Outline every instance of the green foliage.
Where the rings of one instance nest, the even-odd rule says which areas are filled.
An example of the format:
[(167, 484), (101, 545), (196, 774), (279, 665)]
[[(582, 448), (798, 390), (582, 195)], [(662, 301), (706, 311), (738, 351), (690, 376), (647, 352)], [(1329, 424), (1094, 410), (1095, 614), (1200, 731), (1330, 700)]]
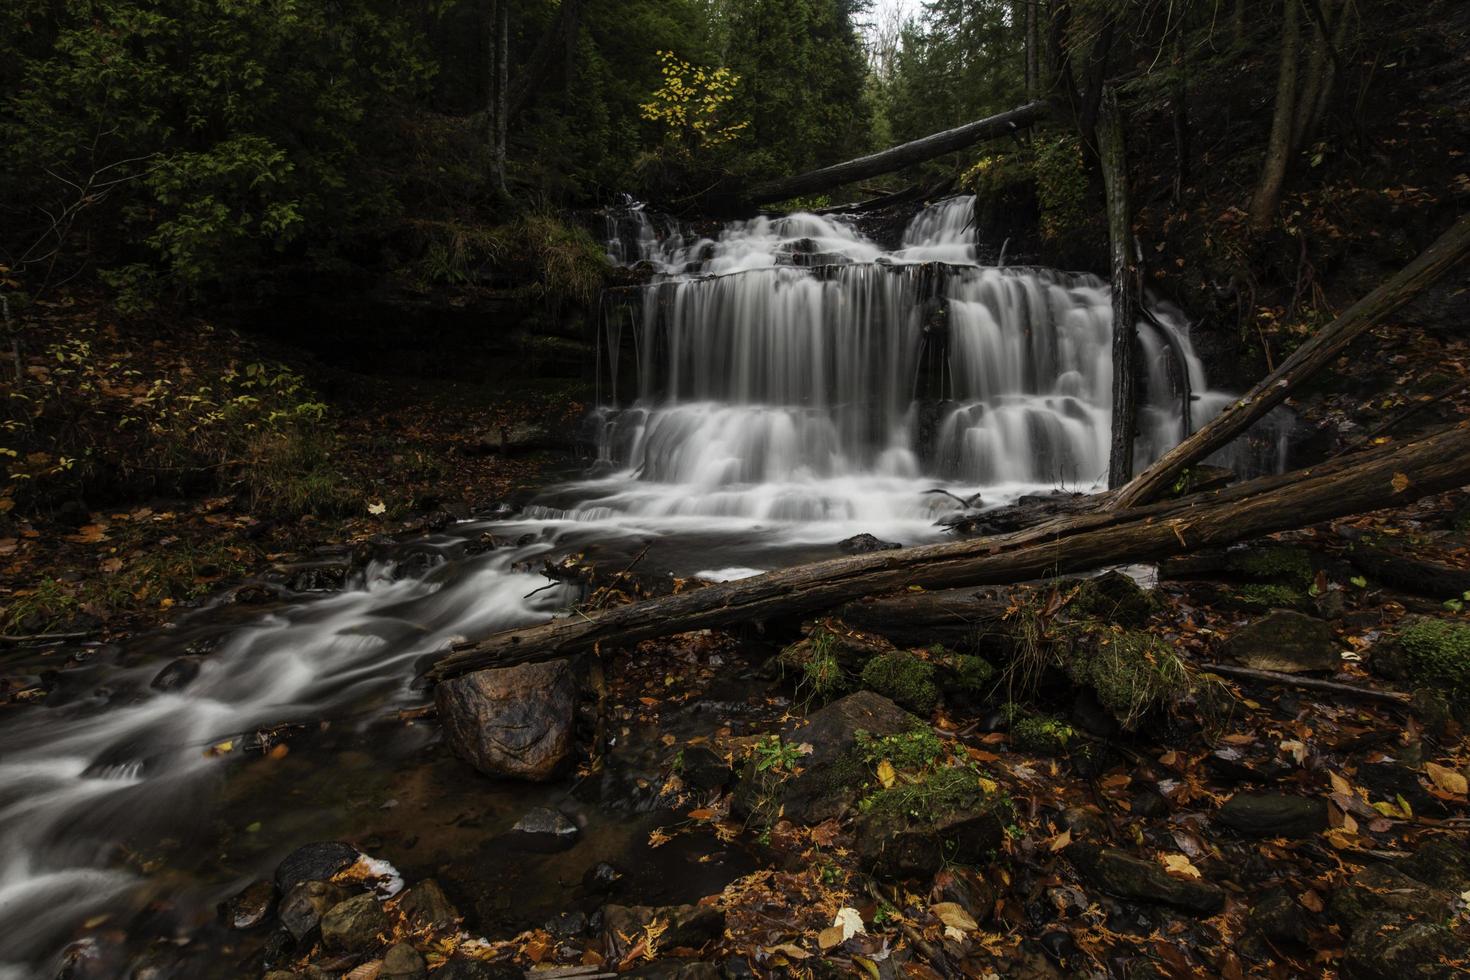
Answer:
[(80, 602), (58, 579), (48, 577), (41, 580), (32, 588), (15, 592), (9, 602), (0, 612), (0, 623), (6, 633), (44, 632), (69, 621), (79, 610)]
[(1086, 225), (1093, 210), (1089, 205), (1089, 188), (1080, 142), (1075, 136), (1063, 135), (1048, 139), (1040, 138), (1035, 143), (1035, 174), (1038, 204), (1041, 210), (1041, 233), (1048, 240), (1059, 241), (1077, 233)]
[(790, 773), (795, 769), (803, 754), (799, 746), (783, 741), (780, 736), (774, 734), (765, 737), (752, 747), (752, 754), (757, 772)]
[(1281, 545), (1253, 547), (1232, 553), (1230, 563), (1232, 568), (1244, 574), (1259, 578), (1279, 579), (1292, 583), (1302, 589), (1309, 587), (1315, 579), (1315, 567), (1311, 552), (1304, 548)]
[(332, 434), (312, 425), (260, 431), (251, 439), (246, 451), (247, 463), (240, 472), (240, 485), (250, 512), (260, 515), (293, 518), (305, 514), (324, 516), (342, 515), (356, 508), (361, 495), (348, 485), (346, 478), (332, 461), (338, 439)]
[(932, 712), (938, 701), (939, 691), (934, 681), (935, 669), (933, 665), (907, 652), (899, 651), (875, 657), (864, 666), (861, 675), (862, 686), (888, 697), (900, 705), (924, 716)]
[(1241, 605), (1251, 609), (1294, 609), (1307, 605), (1307, 598), (1304, 593), (1291, 586), (1273, 583), (1255, 583), (1241, 586), (1232, 592)]
[(925, 726), (915, 728), (911, 731), (891, 735), (877, 736), (865, 731), (857, 731), (856, 736), (858, 752), (869, 766), (875, 766), (885, 759), (898, 770), (919, 770), (928, 769), (944, 757), (944, 745), (932, 730)]
[(1175, 705), (1194, 692), (1195, 676), (1166, 640), (1147, 632), (1105, 628), (1099, 625), (1085, 625), (1072, 633), (1075, 642), (1066, 644), (1061, 654), (1061, 665), (1074, 682), (1092, 687), (1101, 702), (1125, 729), (1133, 730), (1150, 709)]
[(1424, 618), (1414, 620), (1399, 630), (1395, 638), (1408, 677), (1416, 686), (1447, 689), (1460, 698), (1470, 697), (1470, 623)]
[(860, 800), (859, 811), (909, 820), (931, 821), (939, 815), (958, 812), (973, 813), (986, 810), (1010, 811), (1012, 803), (985, 774), (972, 764), (938, 767), (913, 781), (898, 782), (886, 789), (880, 789)]
[(1045, 755), (1061, 754), (1077, 736), (1076, 731), (1062, 720), (1053, 716), (1034, 714), (1024, 714), (1013, 722), (1010, 732), (1011, 743), (1014, 748)]

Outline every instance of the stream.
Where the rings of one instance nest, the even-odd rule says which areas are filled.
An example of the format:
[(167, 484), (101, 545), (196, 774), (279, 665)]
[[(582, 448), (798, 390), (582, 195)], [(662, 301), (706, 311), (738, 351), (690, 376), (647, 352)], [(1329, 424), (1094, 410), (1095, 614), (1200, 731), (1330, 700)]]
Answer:
[[(922, 210), (888, 247), (864, 234), (855, 220), (803, 214), (728, 224), (712, 239), (634, 208), (608, 220), (613, 260), (650, 271), (652, 280), (607, 302), (600, 326), (598, 460), (585, 474), (545, 489), (522, 507), (461, 522), (439, 533), (381, 548), (334, 593), (276, 587), (268, 600), (250, 605), (221, 597), (128, 644), (11, 655), (19, 670), (54, 671), (45, 700), (0, 715), (0, 979), (56, 975), (62, 961), (88, 960), (96, 977), (186, 941), (219, 951), (210, 975), (231, 976), (248, 951), (218, 921), (215, 908), (308, 840), (350, 839), (411, 875), (438, 875), (465, 905), (471, 928), (505, 935), (583, 902), (582, 873), (603, 859), (635, 869), (640, 896), (654, 902), (693, 901), (755, 865), (739, 847), (689, 837), (655, 852), (644, 844), (658, 811), (587, 796), (568, 782), (543, 786), (492, 782), (455, 760), (440, 743), (436, 724), (412, 718), (430, 697), (415, 681), (430, 657), (457, 641), (552, 617), (578, 598), (539, 575), (540, 562), (577, 551), (616, 567), (647, 549), (644, 570), (722, 581), (839, 553), (838, 543), (859, 533), (906, 545), (941, 539), (943, 517), (1054, 489), (1097, 490), (1105, 478), (1110, 425), (1112, 328), (1107, 283), (1089, 275), (982, 264), (971, 226), (974, 199), (960, 196)], [(1161, 302), (1139, 327), (1145, 366), (1137, 448), (1139, 466), (1180, 440), (1188, 423), (1197, 427), (1226, 405), (1231, 395), (1211, 388), (1181, 312)], [(528, 854), (503, 845), (504, 836), (527, 809), (545, 803), (574, 812), (583, 836), (566, 854)], [(738, 657), (719, 664), (712, 690), (730, 719), (758, 731), (773, 694)], [(180, 657), (189, 678), (165, 691), (154, 680)], [(1242, 471), (1274, 468), (1273, 448), (1260, 458), (1229, 460)]]

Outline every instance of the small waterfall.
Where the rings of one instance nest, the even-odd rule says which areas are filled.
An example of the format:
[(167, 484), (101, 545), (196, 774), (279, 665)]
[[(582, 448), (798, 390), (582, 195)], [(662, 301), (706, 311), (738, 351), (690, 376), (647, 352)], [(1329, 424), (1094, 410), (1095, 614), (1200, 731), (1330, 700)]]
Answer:
[[(914, 481), (981, 491), (992, 502), (1042, 488), (1099, 489), (1106, 475), (1111, 427), (1111, 311), (1108, 284), (1094, 276), (1023, 267), (1002, 268), (979, 265), (973, 227), (974, 197), (958, 196), (923, 209), (907, 226), (900, 249), (886, 250), (861, 233), (854, 219), (801, 213), (736, 222), (705, 238), (677, 228), (665, 235), (638, 233), (639, 252), (623, 261), (649, 263), (657, 272), (628, 317), (636, 359), (637, 392), (627, 405), (610, 398), (601, 408), (601, 459), (622, 481), (612, 507), (636, 514), (739, 515), (762, 520), (844, 519), (872, 510), (873, 494), (895, 493), (889, 518), (917, 519), (939, 506)], [(1196, 426), (1227, 404), (1229, 395), (1211, 391), (1180, 311), (1161, 304), (1139, 328), (1145, 373), (1139, 409), (1138, 466), (1148, 462), (1183, 438), (1185, 393), (1196, 392), (1190, 421)], [(589, 511), (606, 515), (610, 504), (600, 499)]]

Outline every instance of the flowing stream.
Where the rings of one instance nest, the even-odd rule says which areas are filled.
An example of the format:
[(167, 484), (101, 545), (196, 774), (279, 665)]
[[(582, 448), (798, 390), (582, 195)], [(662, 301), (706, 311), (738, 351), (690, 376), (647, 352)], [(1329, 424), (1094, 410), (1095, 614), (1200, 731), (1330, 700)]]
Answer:
[[(919, 213), (895, 248), (884, 248), (847, 219), (802, 214), (730, 224), (710, 239), (634, 210), (611, 222), (609, 252), (617, 262), (652, 267), (652, 282), (609, 296), (600, 328), (598, 462), (586, 476), (551, 488), (513, 516), (492, 515), (383, 552), (336, 593), (283, 592), (263, 607), (218, 602), (122, 649), (91, 646), (37, 655), (23, 669), (56, 671), (45, 700), (0, 715), (0, 978), (54, 975), (62, 946), (183, 938), (213, 919), (213, 906), (305, 840), (382, 834), (419, 841), (428, 871), (504, 828), (548, 789), (488, 783), (451, 760), (425, 770), (417, 761), (438, 736), (433, 724), (401, 725), (398, 716), (427, 698), (413, 683), (425, 657), (457, 640), (550, 617), (575, 597), (535, 573), (541, 559), (579, 550), (626, 557), (650, 544), (649, 563), (678, 574), (727, 579), (837, 552), (836, 542), (863, 531), (904, 545), (940, 538), (939, 520), (978, 494), (988, 507), (1043, 489), (1098, 489), (1108, 464), (1112, 324), (1106, 283), (1087, 275), (981, 265), (969, 223), (974, 200), (960, 196)], [(1180, 312), (1160, 305), (1154, 322), (1140, 324), (1146, 374), (1137, 443), (1140, 465), (1182, 437), (1187, 399), (1195, 426), (1219, 410), (1229, 396), (1211, 390)], [(399, 817), (417, 792), (433, 791), (477, 815)], [(199, 674), (175, 691), (151, 686), (162, 667), (183, 655)], [(285, 758), (261, 751), (260, 731), (307, 730)], [(507, 543), (478, 554), (471, 544), (487, 531)]]

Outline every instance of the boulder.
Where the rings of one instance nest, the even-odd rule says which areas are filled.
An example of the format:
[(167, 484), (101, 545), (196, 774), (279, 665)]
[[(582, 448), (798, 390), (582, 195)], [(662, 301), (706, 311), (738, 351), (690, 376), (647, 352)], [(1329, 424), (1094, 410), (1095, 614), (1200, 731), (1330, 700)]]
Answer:
[(1366, 923), (1353, 933), (1342, 962), (1341, 973), (1343, 980), (1448, 980), (1465, 977), (1464, 970), (1453, 963), (1464, 963), (1466, 945), (1439, 922), (1411, 922), (1393, 915)]
[(717, 908), (701, 905), (687, 905), (660, 907), (608, 905), (602, 909), (603, 942), (606, 948), (614, 952), (613, 960), (620, 960), (626, 951), (622, 937), (637, 937), (648, 926), (656, 921), (665, 924), (666, 928), (661, 935), (660, 944), (662, 949), (697, 948), (722, 937), (725, 926), (725, 913)]
[(1331, 672), (1337, 670), (1341, 662), (1338, 645), (1328, 624), (1320, 619), (1289, 610), (1276, 610), (1238, 630), (1224, 645), (1221, 652), (1226, 657), (1251, 668), (1286, 673)]
[(282, 924), (295, 940), (300, 941), (319, 925), (322, 917), (326, 912), (350, 896), (345, 888), (327, 881), (304, 881), (296, 884), (283, 898), (279, 910), (279, 917)]
[(856, 801), (858, 790), (866, 776), (866, 769), (856, 755), (857, 732), (864, 731), (877, 736), (902, 733), (923, 723), (888, 699), (869, 691), (861, 691), (835, 701), (809, 716), (808, 725), (786, 732), (785, 741), (812, 746), (812, 752), (801, 761), (802, 772), (785, 779), (766, 780), (751, 761), (745, 769), (731, 808), (740, 818), (767, 810), (770, 817), (780, 810), (785, 818), (798, 823), (814, 824), (843, 815)]
[(1453, 914), (1455, 898), (1453, 894), (1427, 885), (1393, 868), (1379, 865), (1368, 865), (1355, 874), (1333, 893), (1328, 905), (1328, 914), (1346, 929), (1354, 933), (1364, 926), (1390, 916), (1445, 921)]
[(575, 683), (569, 660), (482, 670), (440, 682), (435, 689), (435, 699), (446, 740), (456, 754), (484, 774), (540, 781), (552, 779), (562, 767), (574, 747), (572, 719), (575, 706)]
[(1161, 864), (1140, 858), (1120, 849), (1084, 844), (1072, 844), (1067, 850), (1067, 856), (1091, 883), (1106, 893), (1131, 901), (1161, 902), (1196, 914), (1212, 915), (1224, 906), (1224, 891), (1209, 881), (1172, 876)]
[(996, 805), (994, 800), (981, 800), (975, 808), (942, 811), (917, 818), (895, 809), (875, 806), (857, 820), (855, 848), (862, 864), (880, 877), (894, 879), (932, 876), (948, 863), (963, 865), (980, 864), (994, 855), (1004, 836), (1005, 821), (1001, 817), (1009, 812)]
[(293, 886), (303, 881), (325, 881), (355, 863), (360, 855), (357, 849), (348, 844), (337, 841), (326, 841), (306, 844), (298, 848), (286, 857), (276, 868), (275, 877), (276, 884), (282, 894), (288, 893)]
[(372, 893), (362, 893), (339, 903), (327, 911), (322, 917), (320, 925), (323, 944), (327, 949), (342, 952), (360, 952), (373, 948), (378, 942), (379, 933), (388, 933), (391, 927), (390, 920)]
[(447, 930), (457, 925), (462, 917), (435, 879), (425, 879), (405, 891), (399, 900), (398, 909), (405, 919), (410, 929), (416, 932), (430, 932)]
[(183, 688), (197, 677), (201, 668), (201, 659), (195, 656), (183, 656), (172, 661), (159, 671), (149, 684), (152, 689), (162, 692), (171, 692)]
[(1235, 794), (1218, 811), (1217, 818), (1220, 822), (1246, 836), (1265, 838), (1285, 837), (1290, 838), (1310, 836), (1327, 829), (1327, 808), (1325, 802), (1319, 799), (1269, 792), (1245, 792)]
[(426, 961), (412, 946), (405, 943), (398, 943), (388, 949), (383, 959), (381, 968), (377, 976), (377, 980), (426, 980), (428, 975)]
[(877, 551), (898, 549), (904, 547), (900, 543), (884, 541), (869, 533), (861, 533), (838, 542), (838, 548), (846, 554), (853, 555), (868, 553)]
[(1283, 888), (1275, 888), (1266, 892), (1251, 908), (1248, 919), (1249, 928), (1270, 941), (1308, 944), (1310, 923), (1306, 909)]

